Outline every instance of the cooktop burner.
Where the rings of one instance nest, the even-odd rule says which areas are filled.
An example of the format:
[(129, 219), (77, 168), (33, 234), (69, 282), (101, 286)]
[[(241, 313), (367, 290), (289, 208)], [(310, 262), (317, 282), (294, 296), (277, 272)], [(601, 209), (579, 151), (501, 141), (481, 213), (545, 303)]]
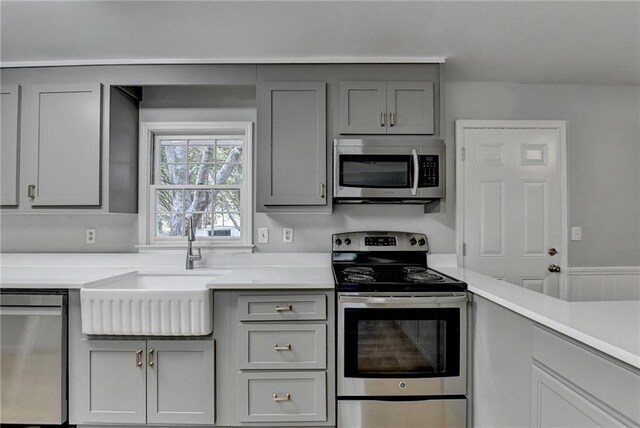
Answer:
[(337, 290), (343, 292), (403, 292), (418, 291), (437, 292), (466, 291), (465, 283), (428, 268), (427, 263), (428, 246), (423, 244), (427, 242), (426, 234), (399, 232), (351, 232), (333, 235), (332, 267)]

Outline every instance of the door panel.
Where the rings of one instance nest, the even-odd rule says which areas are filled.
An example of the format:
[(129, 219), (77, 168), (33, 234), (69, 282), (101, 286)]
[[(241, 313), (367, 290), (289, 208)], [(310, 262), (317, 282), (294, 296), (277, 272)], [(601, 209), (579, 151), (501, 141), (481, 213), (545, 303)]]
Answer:
[(91, 343), (88, 353), (89, 364), (88, 369), (87, 395), (89, 408), (84, 423), (146, 423), (145, 381), (146, 377), (146, 369), (143, 363), (145, 351), (145, 341), (129, 341), (95, 340)]
[(515, 121), (512, 128), (507, 120), (494, 124), (489, 121), (457, 121), (457, 145), (464, 148), (465, 158), (462, 163), (462, 190), (464, 212), (462, 229), (466, 251), (464, 266), (496, 278), (502, 278), (508, 282), (556, 296), (559, 292), (559, 275), (548, 271), (549, 264), (560, 264), (561, 254), (549, 255), (549, 248), (561, 249), (563, 244), (562, 227), (563, 212), (562, 207), (560, 156), (561, 135), (564, 128), (557, 124), (536, 127), (535, 122), (528, 122), (532, 125), (518, 127)]
[(340, 134), (385, 134), (387, 131), (386, 86), (386, 82), (382, 81), (344, 81), (340, 83)]
[(18, 206), (19, 142), (20, 95), (20, 85), (3, 85), (0, 91), (0, 111), (1, 115), (0, 154), (1, 165), (0, 170), (0, 205), (5, 206)]
[(159, 340), (147, 342), (146, 367), (148, 371), (147, 386), (147, 423), (192, 424), (215, 424), (215, 415), (214, 388), (215, 388), (214, 353), (215, 342), (208, 340), (193, 340), (179, 341)]
[(33, 88), (33, 105), (38, 137), (38, 158), (37, 195), (33, 206), (100, 206), (100, 173), (101, 85), (47, 85)]
[(403, 81), (401, 82), (387, 82), (387, 112), (390, 114), (387, 129), (388, 134), (434, 134), (434, 109), (433, 86), (433, 82), (417, 82)]

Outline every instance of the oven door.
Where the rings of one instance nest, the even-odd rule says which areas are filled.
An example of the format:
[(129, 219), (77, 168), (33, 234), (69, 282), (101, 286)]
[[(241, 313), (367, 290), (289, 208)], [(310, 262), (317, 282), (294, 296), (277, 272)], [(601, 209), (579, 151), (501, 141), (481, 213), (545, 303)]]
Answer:
[(407, 297), (363, 296), (340, 294), (338, 300), (338, 396), (417, 396), (440, 395), (466, 395), (467, 317), (467, 295)]

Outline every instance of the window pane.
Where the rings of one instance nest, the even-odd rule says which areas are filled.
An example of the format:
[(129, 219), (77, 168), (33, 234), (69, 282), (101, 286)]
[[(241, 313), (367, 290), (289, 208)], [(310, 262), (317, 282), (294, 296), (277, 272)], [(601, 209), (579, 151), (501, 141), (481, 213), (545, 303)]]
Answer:
[(189, 154), (188, 161), (191, 163), (210, 163), (214, 162), (215, 158), (215, 147), (212, 143), (208, 144), (203, 144), (203, 142), (199, 141), (196, 143), (190, 143), (189, 148)]
[(157, 184), (164, 185), (183, 185), (187, 184), (187, 164), (165, 163), (160, 163), (160, 176)]
[(197, 237), (212, 237), (212, 213), (194, 213), (190, 215), (194, 218), (195, 232)]
[(169, 214), (156, 214), (156, 233), (158, 237), (184, 236), (184, 231), (185, 217), (184, 213), (173, 213)]
[(186, 190), (185, 203), (185, 212), (189, 213), (192, 212), (197, 212), (212, 211), (212, 192), (209, 190)]
[(240, 162), (242, 157), (242, 147), (241, 142), (232, 142), (228, 143), (219, 141), (217, 147), (216, 158), (217, 162), (221, 163), (232, 162)]
[(214, 164), (189, 164), (189, 184), (194, 185), (211, 185), (215, 184), (215, 180), (216, 170)]
[(240, 190), (217, 190), (213, 193), (215, 193), (214, 211), (219, 212), (229, 212), (227, 211), (240, 212)]
[(184, 195), (183, 190), (156, 190), (156, 212), (184, 212)]
[(242, 164), (236, 163), (229, 163), (222, 166), (217, 178), (218, 180), (217, 184), (242, 185)]
[(213, 229), (214, 237), (223, 238), (223, 237), (230, 238), (238, 238), (241, 236), (240, 231), (241, 222), (239, 212), (216, 212), (214, 215), (214, 227)]
[(186, 146), (186, 141), (182, 140), (162, 140), (160, 146), (160, 162), (169, 163), (187, 163), (186, 153), (187, 155)]

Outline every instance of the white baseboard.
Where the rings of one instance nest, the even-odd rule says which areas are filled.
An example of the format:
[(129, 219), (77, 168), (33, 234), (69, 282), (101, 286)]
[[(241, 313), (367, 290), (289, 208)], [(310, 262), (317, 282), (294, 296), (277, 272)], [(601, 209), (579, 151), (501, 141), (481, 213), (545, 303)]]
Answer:
[(566, 293), (563, 297), (570, 301), (600, 301), (623, 300), (640, 300), (640, 266), (625, 266), (623, 267), (573, 267), (567, 269), (567, 288)]

